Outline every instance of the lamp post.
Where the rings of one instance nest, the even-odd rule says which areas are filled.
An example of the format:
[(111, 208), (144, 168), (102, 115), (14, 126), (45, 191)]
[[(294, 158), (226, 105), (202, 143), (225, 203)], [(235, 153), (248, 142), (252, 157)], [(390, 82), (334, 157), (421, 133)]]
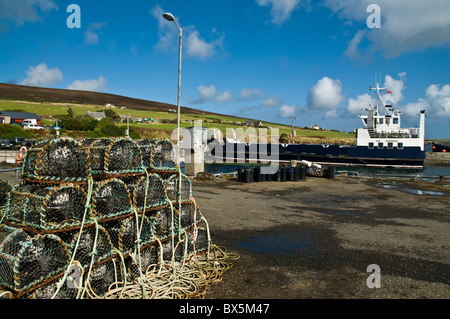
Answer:
[(182, 43), (182, 28), (179, 26), (174, 17), (171, 13), (167, 12), (163, 14), (163, 16), (167, 21), (174, 22), (177, 27), (179, 31), (179, 50), (178, 73), (178, 86), (177, 109), (177, 162), (179, 168), (180, 166), (180, 99), (181, 77), (181, 65)]
[(297, 119), (297, 117), (290, 117), (292, 120), (292, 143), (294, 143), (295, 132), (294, 127), (294, 121), (298, 120)]

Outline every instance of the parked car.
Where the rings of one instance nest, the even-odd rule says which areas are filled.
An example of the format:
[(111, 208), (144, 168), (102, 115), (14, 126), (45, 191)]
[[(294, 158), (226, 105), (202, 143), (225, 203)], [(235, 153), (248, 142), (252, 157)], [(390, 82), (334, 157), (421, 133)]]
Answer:
[(23, 128), (24, 129), (33, 129), (37, 130), (39, 129), (43, 129), (43, 127), (36, 124), (26, 124), (28, 125), (24, 125)]
[(11, 143), (13, 148), (16, 149), (20, 149), (20, 147), (26, 145), (26, 141), (25, 138), (21, 137), (14, 137), (9, 139)]
[(26, 119), (22, 121), (21, 125), (22, 127), (26, 126), (30, 124), (34, 124), (36, 125), (38, 124), (36, 119)]
[(3, 149), (12, 149), (13, 147), (13, 145), (9, 139), (0, 139), (0, 148)]

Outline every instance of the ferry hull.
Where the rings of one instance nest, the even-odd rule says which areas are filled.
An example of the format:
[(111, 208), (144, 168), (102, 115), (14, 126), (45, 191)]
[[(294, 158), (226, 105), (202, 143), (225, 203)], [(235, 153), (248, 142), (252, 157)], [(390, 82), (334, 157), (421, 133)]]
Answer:
[(366, 166), (416, 168), (422, 168), (425, 158), (426, 153), (418, 147), (405, 147), (401, 149), (394, 148), (390, 150), (386, 147), (382, 149), (375, 148), (371, 149), (361, 146), (353, 146), (349, 147), (336, 145), (308, 144), (275, 144), (229, 143), (224, 144), (214, 143), (209, 145), (209, 149), (205, 154), (205, 160), (210, 161), (219, 161), (224, 162), (247, 163), (251, 162), (258, 163), (277, 162), (281, 163), (293, 160), (299, 161), (304, 160), (323, 165), (348, 166)]

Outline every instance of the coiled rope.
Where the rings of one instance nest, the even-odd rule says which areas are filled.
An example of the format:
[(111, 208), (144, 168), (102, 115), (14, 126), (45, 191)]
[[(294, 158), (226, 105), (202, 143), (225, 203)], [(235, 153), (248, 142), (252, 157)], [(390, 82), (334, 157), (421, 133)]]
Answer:
[[(96, 232), (93, 247), (91, 262), (88, 270), (85, 274), (84, 287), (78, 287), (78, 293), (76, 298), (107, 299), (168, 299), (198, 297), (203, 298), (208, 284), (221, 280), (221, 275), (232, 266), (232, 262), (240, 257), (236, 254), (230, 253), (223, 248), (212, 244), (208, 222), (202, 215), (201, 219), (206, 223), (207, 239), (208, 243), (206, 252), (196, 253), (195, 242), (198, 233), (197, 226), (197, 205), (194, 198), (190, 198), (194, 205), (194, 228), (193, 233), (194, 253), (188, 258), (187, 253), (188, 239), (187, 232), (178, 227), (178, 233), (175, 235), (175, 216), (173, 204), (168, 200), (171, 210), (171, 235), (172, 255), (170, 261), (163, 258), (163, 247), (161, 241), (155, 237), (158, 244), (160, 260), (158, 264), (152, 264), (143, 272), (140, 253), (140, 236), (143, 225), (146, 207), (149, 176), (146, 172), (146, 184), (144, 202), (144, 208), (139, 224), (139, 216), (136, 209), (134, 209), (136, 221), (137, 240), (133, 255), (137, 262), (140, 275), (131, 282), (127, 282), (127, 272), (123, 254), (116, 249), (121, 261), (123, 273), (119, 281), (119, 276), (115, 272), (115, 282), (110, 285), (108, 291), (101, 296), (93, 291), (89, 280), (96, 253), (98, 234), (98, 224), (95, 218)], [(52, 298), (56, 297), (61, 287), (65, 282), (69, 273), (70, 265), (77, 263), (74, 259), (77, 251), (87, 212), (91, 209), (90, 205), (94, 181), (90, 178), (86, 205), (82, 223), (77, 241), (73, 251), (71, 261)], [(181, 171), (179, 171), (178, 200), (178, 222), (181, 226)], [(184, 246), (184, 253), (180, 263), (175, 261), (175, 252), (179, 244)]]
[[(228, 269), (232, 267), (232, 261), (237, 259), (240, 256), (228, 252), (223, 248), (213, 245), (209, 253), (205, 255), (197, 255), (183, 263), (166, 262), (149, 266), (143, 277), (128, 285), (121, 283), (114, 283), (102, 298), (105, 299), (141, 299), (145, 298), (152, 299), (183, 299), (191, 297), (204, 297), (204, 293), (208, 284), (214, 282), (221, 280), (221, 274)], [(117, 287), (117, 284), (123, 284), (123, 287)]]
[[(79, 233), (76, 244), (73, 251), (72, 256), (66, 271), (65, 270), (64, 275), (60, 282), (57, 284), (57, 288), (51, 299), (54, 299), (58, 293), (61, 287), (65, 282), (67, 278), (67, 277), (70, 273), (70, 269), (73, 263), (74, 263), (74, 259), (76, 254), (85, 222), (86, 218), (87, 212), (91, 210), (91, 198), (93, 190), (93, 186), (94, 182), (92, 177), (90, 177), (88, 181), (88, 192), (85, 207), (85, 209)], [(96, 243), (94, 243), (94, 246), (96, 246)]]

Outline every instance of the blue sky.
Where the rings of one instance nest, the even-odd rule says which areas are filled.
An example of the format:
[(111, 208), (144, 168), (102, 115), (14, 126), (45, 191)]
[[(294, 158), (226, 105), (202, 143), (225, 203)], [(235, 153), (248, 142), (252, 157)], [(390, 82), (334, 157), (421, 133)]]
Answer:
[[(412, 1), (364, 0), (204, 0), (118, 1), (0, 0), (0, 82), (59, 88), (90, 90), (177, 104), (178, 30), (174, 23), (162, 19), (162, 12), (171, 12), (183, 29), (183, 47), (181, 105), (209, 111), (287, 124), (291, 123), (290, 115), (299, 117), (295, 124), (302, 127), (315, 124), (328, 129), (350, 131), (362, 125), (357, 117), (375, 97), (368, 87), (374, 85), (376, 74), (392, 93), (385, 95), (386, 100), (403, 110), (403, 126), (418, 125), (418, 111), (423, 108), (427, 111), (426, 138), (450, 138), (450, 7), (447, 0)], [(67, 12), (69, 4), (77, 4), (80, 9), (80, 28), (69, 28), (66, 21), (73, 11)], [(380, 9), (369, 7), (374, 4)]]

